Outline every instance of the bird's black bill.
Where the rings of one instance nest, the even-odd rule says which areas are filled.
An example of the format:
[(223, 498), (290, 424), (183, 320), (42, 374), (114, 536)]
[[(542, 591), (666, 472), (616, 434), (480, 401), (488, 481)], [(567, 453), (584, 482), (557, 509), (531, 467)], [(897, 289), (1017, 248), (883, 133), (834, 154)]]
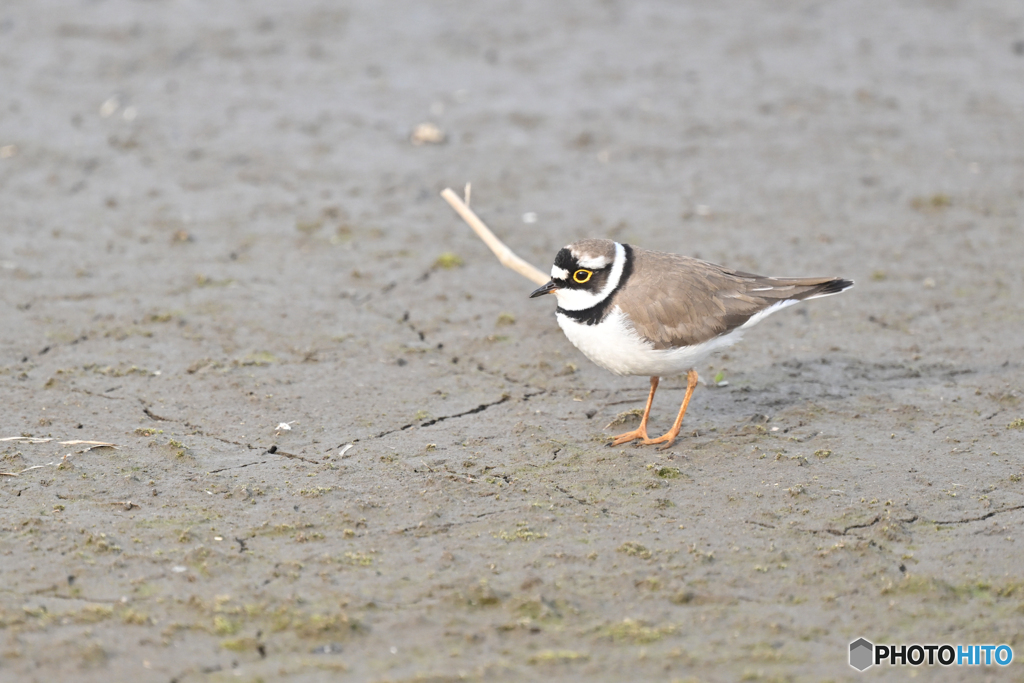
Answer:
[(531, 293), (530, 298), (534, 298), (540, 296), (551, 293), (558, 288), (554, 281), (549, 281), (548, 283), (542, 286), (535, 290)]

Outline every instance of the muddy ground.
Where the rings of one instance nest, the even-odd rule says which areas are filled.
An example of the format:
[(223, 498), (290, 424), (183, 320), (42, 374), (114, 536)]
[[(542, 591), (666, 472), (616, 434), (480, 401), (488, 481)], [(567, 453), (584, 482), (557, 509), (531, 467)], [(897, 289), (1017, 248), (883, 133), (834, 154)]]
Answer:
[[(8, 0), (0, 8), (0, 439), (0, 454), (0, 679), (7, 681), (428, 680), (804, 680), (1020, 678), (1020, 666), (922, 671), (880, 667), (860, 675), (847, 665), (847, 643), (1010, 643), (1024, 659), (1024, 415), (1021, 347), (1024, 246), (1024, 7), (1018, 2), (771, 3), (449, 2), (251, 3)], [(616, 415), (643, 406), (647, 379), (613, 377), (582, 358), (556, 327), (551, 299), (528, 300), (533, 284), (501, 267), (437, 194), (473, 181), (472, 205), (516, 251), (545, 270), (558, 247), (582, 236), (604, 236), (774, 275), (842, 275), (858, 281), (853, 291), (776, 314), (699, 372), (709, 385), (697, 391), (681, 438), (670, 451), (606, 446)], [(680, 378), (665, 378), (651, 431), (667, 429), (683, 394)], [(443, 144), (410, 144), (411, 130), (429, 121), (445, 135)], [(71, 439), (117, 444), (91, 451)]]

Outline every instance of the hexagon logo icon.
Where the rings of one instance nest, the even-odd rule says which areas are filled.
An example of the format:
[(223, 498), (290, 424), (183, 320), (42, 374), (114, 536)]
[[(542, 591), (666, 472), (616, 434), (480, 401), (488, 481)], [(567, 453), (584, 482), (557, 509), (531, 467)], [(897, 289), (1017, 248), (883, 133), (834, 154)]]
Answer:
[(859, 671), (863, 671), (873, 665), (873, 644), (862, 637), (850, 643), (849, 665)]

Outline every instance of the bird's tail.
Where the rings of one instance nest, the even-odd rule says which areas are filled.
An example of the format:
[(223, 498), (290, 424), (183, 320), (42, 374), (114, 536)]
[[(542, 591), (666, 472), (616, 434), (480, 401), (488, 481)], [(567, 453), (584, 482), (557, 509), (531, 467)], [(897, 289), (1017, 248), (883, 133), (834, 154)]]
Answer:
[(855, 283), (851, 280), (834, 277), (824, 278), (765, 278), (771, 281), (774, 295), (784, 294), (786, 299), (801, 301), (837, 294), (851, 288)]

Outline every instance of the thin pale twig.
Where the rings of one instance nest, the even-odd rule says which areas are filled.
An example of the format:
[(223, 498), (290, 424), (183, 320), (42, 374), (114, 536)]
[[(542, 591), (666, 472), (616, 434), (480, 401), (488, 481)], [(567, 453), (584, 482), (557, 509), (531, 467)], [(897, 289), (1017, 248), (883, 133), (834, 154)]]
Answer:
[(105, 448), (120, 449), (117, 445), (111, 443), (85, 440), (73, 440), (69, 441), (60, 442), (61, 445), (85, 445), (88, 447), (75, 452), (80, 453), (85, 453), (98, 448)]
[(447, 188), (440, 194), (467, 223), (493, 252), (501, 264), (537, 284), (542, 285), (548, 282), (549, 278), (546, 274), (517, 255), (499, 239), (494, 234), (453, 190)]
[(0, 476), (18, 476), (23, 473), (32, 470), (47, 467), (55, 464), (51, 462), (44, 465), (38, 465), (29, 467), (22, 470), (18, 472), (6, 472), (0, 473)]

